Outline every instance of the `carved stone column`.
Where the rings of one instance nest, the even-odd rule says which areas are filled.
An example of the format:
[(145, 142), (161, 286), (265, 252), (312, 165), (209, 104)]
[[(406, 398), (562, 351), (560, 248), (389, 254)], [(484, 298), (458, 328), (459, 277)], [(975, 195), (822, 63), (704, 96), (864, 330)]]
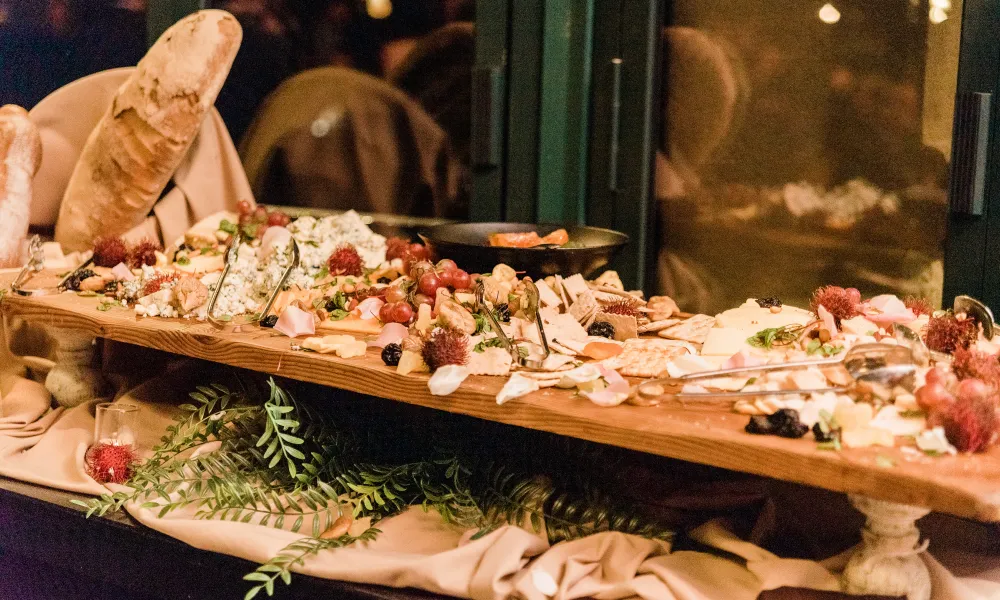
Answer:
[(842, 577), (844, 591), (853, 594), (868, 594), (895, 597), (905, 596), (909, 600), (930, 600), (931, 586), (929, 571), (919, 555), (927, 549), (928, 541), (920, 542), (920, 534), (915, 522), (931, 510), (876, 500), (861, 496), (851, 495), (850, 499), (853, 505), (867, 517), (862, 533), (863, 543), (849, 560)]
[(49, 332), (57, 344), (55, 355), (55, 364), (45, 378), (45, 387), (61, 406), (72, 407), (103, 395), (108, 387), (99, 369), (94, 368), (95, 346), (95, 337), (82, 332), (66, 329), (50, 328)]

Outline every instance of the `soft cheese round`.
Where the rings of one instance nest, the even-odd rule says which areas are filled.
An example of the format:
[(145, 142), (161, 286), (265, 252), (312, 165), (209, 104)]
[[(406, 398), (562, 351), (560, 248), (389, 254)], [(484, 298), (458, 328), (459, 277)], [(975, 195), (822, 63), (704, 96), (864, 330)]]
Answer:
[(748, 299), (744, 304), (736, 308), (727, 310), (716, 316), (716, 327), (738, 329), (744, 332), (749, 336), (764, 329), (807, 324), (814, 320), (812, 313), (807, 310), (790, 306), (782, 306), (780, 312), (772, 312), (770, 308), (761, 308), (754, 299)]

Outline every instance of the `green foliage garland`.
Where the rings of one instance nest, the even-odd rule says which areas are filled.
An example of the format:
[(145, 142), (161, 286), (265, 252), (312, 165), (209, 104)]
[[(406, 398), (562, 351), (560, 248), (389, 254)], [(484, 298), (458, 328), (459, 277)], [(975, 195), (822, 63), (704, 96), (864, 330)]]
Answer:
[[(366, 430), (361, 436), (333, 423), (326, 414), (299, 400), (270, 378), (264, 401), (258, 387), (235, 392), (222, 385), (199, 386), (146, 460), (137, 466), (125, 489), (85, 501), (73, 501), (87, 508), (87, 516), (107, 514), (131, 503), (156, 512), (160, 518), (176, 510), (193, 507), (195, 518), (228, 520), (299, 531), (311, 520), (310, 531), (244, 578), (255, 585), (247, 592), (247, 600), (263, 591), (271, 597), (277, 579), (290, 583), (291, 569), (324, 550), (376, 539), (379, 532), (373, 525), (414, 505), (435, 511), (447, 522), (478, 531), (477, 538), (509, 523), (544, 531), (552, 543), (608, 530), (669, 540), (672, 532), (639, 517), (581, 481), (568, 487), (556, 485), (549, 477), (524, 474), (473, 455), (460, 458), (464, 451), (456, 446), (423, 451), (405, 461), (379, 456), (394, 446), (391, 436)], [(370, 518), (370, 527), (358, 536), (344, 535), (331, 540), (319, 537), (347, 510), (353, 519)], [(195, 451), (210, 442), (219, 447), (201, 454)], [(295, 520), (286, 528), (287, 518)]]

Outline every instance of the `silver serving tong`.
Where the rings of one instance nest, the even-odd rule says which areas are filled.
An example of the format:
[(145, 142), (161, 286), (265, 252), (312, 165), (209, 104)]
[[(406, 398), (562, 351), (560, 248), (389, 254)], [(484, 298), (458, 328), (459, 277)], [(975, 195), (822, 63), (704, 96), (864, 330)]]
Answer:
[[(225, 266), (209, 300), (206, 315), (207, 320), (217, 328), (224, 328), (228, 322), (219, 320), (214, 317), (214, 311), (217, 300), (227, 277), (238, 258), (238, 251), (243, 239), (242, 233), (237, 229), (236, 233), (232, 235), (226, 254)], [(299, 266), (300, 260), (300, 251), (294, 238), (290, 238), (292, 253), (292, 259), (289, 265), (283, 272), (279, 281), (269, 295), (264, 307), (256, 320), (262, 320), (269, 312), (278, 294), (284, 286), (293, 269)]]
[(953, 312), (956, 314), (964, 314), (978, 322), (982, 327), (984, 336), (987, 340), (991, 340), (994, 336), (995, 321), (991, 309), (978, 300), (966, 295), (960, 295), (955, 298), (953, 305)]
[(32, 296), (35, 292), (31, 290), (25, 290), (21, 288), (30, 278), (34, 274), (43, 270), (44, 266), (44, 257), (41, 239), (38, 235), (34, 235), (30, 240), (28, 250), (29, 254), (28, 259), (11, 285), (10, 288), (13, 293), (23, 296)]
[(915, 373), (917, 365), (911, 350), (907, 345), (876, 344), (858, 344), (846, 352), (844, 356), (818, 360), (800, 361), (698, 372), (678, 377), (670, 377), (651, 380), (638, 385), (638, 393), (648, 398), (667, 395), (683, 398), (733, 398), (778, 395), (790, 395), (832, 392), (841, 393), (850, 390), (847, 386), (808, 389), (689, 393), (669, 393), (664, 390), (664, 386), (679, 386), (692, 381), (716, 378), (745, 373), (759, 373), (771, 371), (822, 366), (843, 365), (855, 382), (866, 382), (879, 384), (890, 388), (905, 381)]
[[(528, 340), (512, 340), (506, 335), (493, 311), (485, 302), (485, 286), (481, 281), (476, 284), (476, 307), (477, 311), (484, 313), (501, 342), (510, 354), (514, 364), (526, 369), (533, 370), (542, 369), (545, 359), (549, 357), (550, 351), (541, 318), (538, 311), (540, 300), (538, 289), (530, 278), (525, 277), (524, 281), (528, 298), (529, 310), (528, 318), (535, 322), (538, 331), (541, 344), (537, 344)], [(520, 348), (527, 348), (527, 354), (522, 354)]]
[(283, 273), (276, 286), (271, 292), (263, 308), (259, 314), (258, 321), (263, 320), (269, 313), (275, 301), (277, 296), (284, 287), (292, 271), (300, 265), (300, 251), (297, 243), (294, 238), (289, 238), (292, 251), (292, 259), (290, 263)]

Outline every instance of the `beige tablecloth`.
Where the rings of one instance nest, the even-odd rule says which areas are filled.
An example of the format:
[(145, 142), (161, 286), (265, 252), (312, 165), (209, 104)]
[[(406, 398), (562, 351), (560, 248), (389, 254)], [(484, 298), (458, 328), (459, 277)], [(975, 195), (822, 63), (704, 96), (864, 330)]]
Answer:
[[(550, 546), (544, 538), (525, 529), (508, 525), (474, 541), (469, 532), (446, 524), (435, 514), (412, 508), (401, 515), (380, 522), (382, 533), (374, 543), (323, 552), (295, 570), (320, 577), (401, 587), (413, 587), (464, 598), (507, 598), (519, 593), (530, 600), (594, 597), (604, 600), (638, 597), (654, 600), (755, 599), (764, 590), (793, 587), (832, 591), (840, 589), (837, 575), (847, 557), (846, 553), (822, 562), (782, 558), (736, 537), (721, 521), (710, 521), (691, 533), (692, 538), (723, 553), (674, 551), (663, 543), (618, 533), (605, 533)], [(95, 400), (71, 409), (53, 409), (44, 387), (17, 374), (6, 374), (0, 381), (0, 475), (85, 494), (100, 494), (106, 489), (86, 474), (83, 455), (91, 442)], [(159, 519), (153, 511), (132, 505), (126, 509), (141, 523), (196, 547), (263, 562), (301, 536), (292, 532), (249, 524), (194, 519), (190, 512), (176, 512)], [(162, 374), (120, 394), (118, 400), (140, 405), (138, 447), (146, 452), (157, 442), (185, 395), (196, 384), (212, 380), (213, 366), (186, 361), (172, 364)], [(925, 552), (924, 557), (935, 583), (933, 600), (976, 600), (1000, 597), (1000, 560), (952, 551), (942, 558), (961, 578)]]

